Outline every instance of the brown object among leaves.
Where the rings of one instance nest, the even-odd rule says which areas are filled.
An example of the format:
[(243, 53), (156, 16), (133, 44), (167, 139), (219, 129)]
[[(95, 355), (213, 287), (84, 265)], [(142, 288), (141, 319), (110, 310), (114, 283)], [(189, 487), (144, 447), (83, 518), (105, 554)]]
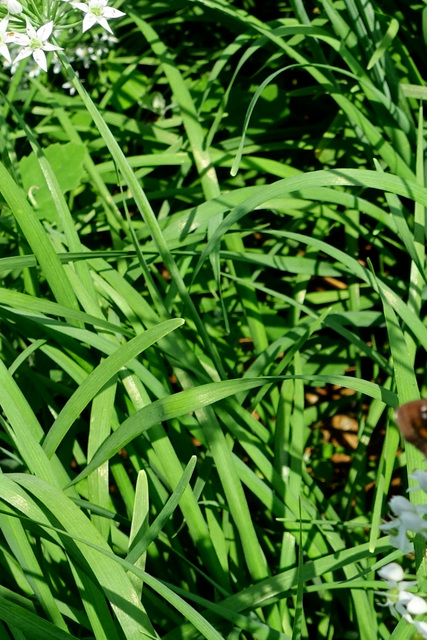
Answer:
[(427, 399), (422, 399), (407, 403), (398, 408), (395, 413), (395, 420), (404, 439), (413, 445), (427, 457)]

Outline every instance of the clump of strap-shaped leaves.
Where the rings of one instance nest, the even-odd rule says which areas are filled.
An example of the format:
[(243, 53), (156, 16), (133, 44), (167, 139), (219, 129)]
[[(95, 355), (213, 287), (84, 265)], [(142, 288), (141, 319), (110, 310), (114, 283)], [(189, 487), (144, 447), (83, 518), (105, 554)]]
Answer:
[[(411, 3), (400, 13), (386, 2), (292, 3), (291, 11), (272, 1), (253, 7), (208, 0), (149, 3), (139, 0), (129, 5), (104, 66), (87, 68), (56, 51), (67, 79), (78, 91), (72, 99), (59, 88), (56, 76), (25, 77), (22, 65), (10, 80), (0, 77), (2, 94), (0, 188), (2, 216), (0, 252), (1, 383), (0, 538), (1, 549), (0, 632), (11, 638), (210, 638), (272, 638), (345, 637), (348, 632), (363, 640), (407, 637), (406, 621), (394, 622), (387, 607), (375, 606), (375, 594), (385, 588), (375, 571), (399, 559), (408, 573), (423, 572), (423, 549), (415, 544), (415, 566), (379, 532), (392, 480), (398, 477), (402, 494), (422, 459), (409, 445), (403, 454), (390, 410), (423, 393), (425, 250), (424, 122), (419, 103), (426, 96), (417, 64), (423, 36), (420, 9)], [(422, 502), (422, 492), (410, 492), (411, 501)]]

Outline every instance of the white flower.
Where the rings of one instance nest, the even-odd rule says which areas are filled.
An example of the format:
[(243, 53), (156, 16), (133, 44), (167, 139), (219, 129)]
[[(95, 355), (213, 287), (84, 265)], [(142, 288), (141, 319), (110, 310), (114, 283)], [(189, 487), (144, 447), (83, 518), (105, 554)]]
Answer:
[(47, 72), (47, 60), (44, 52), (60, 50), (62, 48), (47, 42), (47, 40), (51, 35), (53, 27), (53, 20), (42, 26), (36, 31), (27, 19), (26, 29), (27, 33), (25, 34), (18, 33), (13, 35), (13, 42), (24, 47), (14, 60), (15, 63), (31, 55), (39, 67)]
[(408, 500), (401, 496), (395, 496), (389, 501), (389, 505), (396, 517), (389, 522), (380, 525), (380, 529), (390, 533), (390, 544), (406, 553), (412, 552), (412, 545), (409, 541), (407, 535), (407, 531), (412, 531), (422, 534), (427, 540), (427, 521), (420, 517), (426, 513), (426, 505), (414, 505)]
[(402, 567), (396, 563), (390, 563), (377, 572), (382, 578), (386, 580), (388, 592), (377, 592), (386, 598), (386, 603), (382, 606), (388, 606), (392, 614), (396, 617), (401, 616), (410, 623), (414, 623), (412, 616), (427, 613), (427, 602), (421, 597), (410, 593), (407, 589), (416, 585), (417, 581), (405, 581)]
[(414, 549), (413, 547), (413, 543), (408, 539), (406, 529), (404, 526), (397, 527), (394, 521), (390, 523), (381, 524), (379, 528), (387, 532), (389, 528), (391, 531), (389, 541), (391, 546), (402, 551), (402, 553), (407, 554), (412, 553)]
[(80, 46), (75, 49), (74, 53), (77, 60), (79, 60), (83, 65), (87, 70), (90, 66), (94, 58), (94, 51), (93, 47), (88, 47)]
[(72, 4), (74, 7), (78, 8), (86, 14), (83, 20), (83, 24), (82, 31), (85, 32), (93, 26), (98, 23), (105, 29), (111, 33), (113, 33), (108, 23), (109, 19), (117, 18), (125, 15), (125, 13), (114, 8), (108, 6), (108, 0), (89, 0), (87, 4), (73, 1)]
[(10, 34), (7, 33), (8, 21), (8, 17), (4, 17), (0, 22), (0, 54), (11, 64), (11, 57), (6, 43), (11, 42), (12, 38)]
[(5, 5), (8, 12), (9, 13), (15, 15), (22, 13), (23, 8), (19, 1), (17, 0), (0, 0), (0, 5)]
[(70, 96), (73, 96), (76, 92), (76, 90), (74, 86), (71, 82), (66, 82), (62, 84), (62, 88), (65, 90), (68, 90)]
[(427, 492), (427, 471), (416, 470), (413, 474), (412, 473), (409, 477), (415, 480), (419, 483), (420, 487), (412, 487), (407, 490), (409, 491), (413, 491), (421, 489), (426, 492)]
[(379, 606), (388, 606), (391, 614), (396, 618), (402, 617), (410, 623), (413, 622), (412, 616), (407, 611), (405, 606), (410, 600), (413, 594), (399, 588), (399, 586), (394, 589), (392, 589), (387, 592), (377, 592), (377, 594), (386, 597), (386, 602)]
[(113, 35), (109, 35), (108, 33), (102, 32), (102, 34), (97, 37), (101, 40), (99, 41), (106, 43), (109, 47), (113, 46), (120, 41)]
[(423, 639), (427, 639), (427, 624), (426, 622), (422, 622), (414, 621), (414, 624), (416, 628), (418, 633)]

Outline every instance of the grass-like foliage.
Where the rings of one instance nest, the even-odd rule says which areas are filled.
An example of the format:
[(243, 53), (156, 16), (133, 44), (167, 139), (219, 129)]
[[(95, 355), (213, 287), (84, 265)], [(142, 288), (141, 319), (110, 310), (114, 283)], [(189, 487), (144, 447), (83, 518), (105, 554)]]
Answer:
[[(147, 639), (366, 640), (411, 638), (414, 626), (391, 617), (376, 570), (396, 559), (424, 585), (423, 538), (411, 557), (393, 548), (379, 528), (391, 494), (406, 494), (408, 473), (422, 466), (422, 457), (412, 446), (402, 448), (391, 410), (426, 393), (426, 220), (424, 88), (427, 12), (425, 1), (363, 0), (132, 0), (114, 3), (114, 39), (101, 37), (106, 28), (94, 0), (83, 3), (83, 30), (76, 3), (32, 1), (28, 16), (43, 25), (37, 39), (15, 0), (3, 0), (3, 27), (0, 128), (0, 640), (140, 640)], [(68, 31), (56, 31), (55, 16), (64, 16)], [(424, 502), (420, 491), (409, 494), (414, 504)]]

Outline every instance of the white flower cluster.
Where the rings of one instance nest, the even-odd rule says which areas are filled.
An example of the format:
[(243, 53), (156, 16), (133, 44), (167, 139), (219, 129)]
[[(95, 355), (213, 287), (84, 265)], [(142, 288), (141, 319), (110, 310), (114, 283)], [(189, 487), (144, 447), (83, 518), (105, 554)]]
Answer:
[[(409, 500), (402, 496), (395, 496), (389, 501), (389, 505), (394, 516), (390, 521), (380, 525), (380, 529), (390, 533), (390, 542), (395, 548), (399, 549), (405, 553), (410, 553), (413, 549), (412, 543), (407, 536), (409, 531), (421, 534), (427, 542), (427, 522), (422, 516), (427, 514), (427, 505), (414, 505)], [(420, 486), (411, 490), (420, 488), (427, 491), (427, 472), (418, 471), (410, 476), (418, 481)]]
[[(385, 580), (388, 588), (388, 592), (380, 592), (378, 594), (386, 597), (385, 606), (389, 607), (392, 614), (397, 618), (402, 617), (409, 623), (414, 626), (419, 636), (427, 640), (427, 621), (417, 620), (412, 616), (426, 615), (427, 611), (427, 603), (425, 599), (408, 591), (411, 587), (416, 587), (418, 581), (406, 581), (402, 567), (396, 563), (390, 563), (378, 571), (379, 576)], [(427, 542), (427, 520), (423, 517), (427, 512), (427, 505), (415, 505), (403, 496), (395, 496), (388, 502), (394, 517), (389, 521), (379, 526), (384, 531), (390, 533), (390, 541), (391, 545), (406, 554), (413, 551), (413, 544), (409, 537), (409, 532), (421, 535)], [(417, 471), (409, 477), (416, 480), (420, 486), (409, 489), (411, 491), (420, 489), (427, 492), (427, 471)]]
[(396, 617), (402, 616), (408, 623), (414, 625), (419, 635), (423, 638), (427, 638), (427, 622), (416, 620), (412, 616), (422, 615), (427, 613), (427, 604), (425, 599), (408, 591), (411, 588), (417, 585), (417, 581), (410, 581), (404, 580), (405, 576), (402, 567), (398, 564), (393, 562), (385, 566), (378, 572), (379, 576), (385, 580), (388, 588), (388, 592), (379, 592), (378, 595), (386, 596), (386, 603), (382, 606), (388, 606), (392, 614)]
[[(28, 6), (23, 5), (17, 0), (0, 0), (0, 5), (6, 8), (7, 14), (0, 22), (0, 54), (10, 66), (12, 62), (10, 50), (10, 44), (19, 50), (13, 60), (13, 66), (25, 58), (32, 56), (35, 62), (43, 71), (47, 71), (47, 61), (45, 52), (62, 50), (62, 47), (48, 41), (55, 28), (55, 34), (61, 27), (61, 19), (63, 12), (57, 11), (55, 20), (48, 20), (44, 24), (34, 25), (33, 20), (34, 12), (29, 11), (31, 0), (28, 1)], [(122, 17), (125, 13), (107, 5), (109, 0), (87, 0), (87, 2), (79, 2), (75, 0), (62, 0), (64, 8), (77, 10), (83, 13), (82, 32), (86, 31), (97, 24), (109, 32), (113, 33), (107, 20)]]

